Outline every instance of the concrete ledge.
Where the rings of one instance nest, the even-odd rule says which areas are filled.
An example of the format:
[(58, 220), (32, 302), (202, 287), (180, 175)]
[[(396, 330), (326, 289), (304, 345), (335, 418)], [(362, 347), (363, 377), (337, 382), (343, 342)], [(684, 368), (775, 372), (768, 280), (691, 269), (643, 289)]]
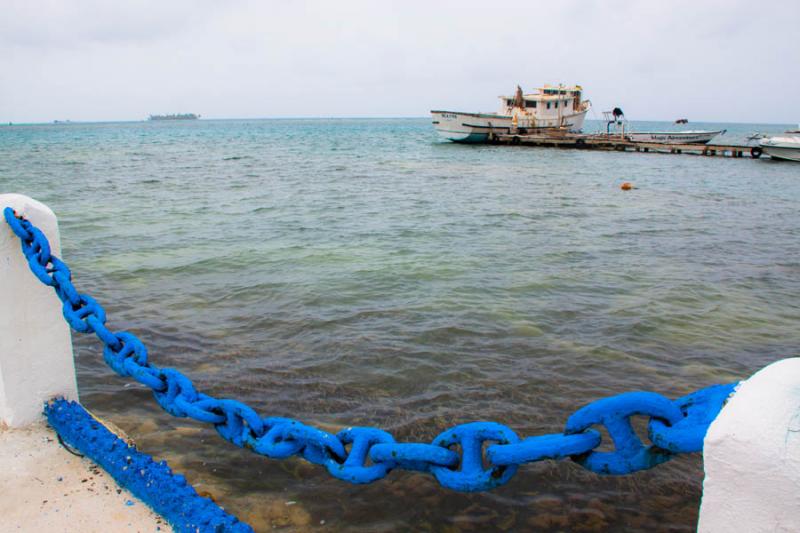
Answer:
[(58, 443), (56, 434), (41, 421), (23, 428), (13, 429), (0, 429), (0, 513), (1, 518), (0, 531), (28, 531), (78, 533), (141, 532), (172, 531), (171, 527), (128, 491), (120, 488), (112, 478), (89, 460), (72, 455)]

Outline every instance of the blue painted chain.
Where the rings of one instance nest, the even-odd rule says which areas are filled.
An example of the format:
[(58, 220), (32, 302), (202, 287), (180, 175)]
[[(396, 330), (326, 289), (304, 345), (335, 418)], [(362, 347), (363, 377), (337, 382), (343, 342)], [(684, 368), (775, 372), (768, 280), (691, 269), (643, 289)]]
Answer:
[[(547, 459), (570, 458), (595, 473), (620, 475), (649, 468), (668, 460), (676, 454), (701, 451), (707, 429), (737, 384), (710, 386), (673, 401), (653, 392), (629, 392), (590, 403), (570, 416), (562, 433), (521, 438), (508, 427), (494, 422), (472, 422), (448, 429), (429, 443), (397, 442), (389, 432), (369, 427), (350, 427), (333, 434), (288, 418), (262, 417), (246, 404), (235, 400), (214, 398), (196, 390), (190, 379), (176, 369), (157, 367), (149, 362), (146, 347), (135, 335), (127, 332), (114, 332), (107, 328), (105, 311), (94, 299), (75, 290), (67, 264), (51, 254), (48, 240), (39, 229), (7, 207), (4, 211), (5, 220), (21, 241), (22, 250), (34, 275), (43, 283), (53, 287), (63, 303), (63, 315), (72, 328), (82, 333), (94, 333), (104, 344), (103, 358), (113, 370), (122, 376), (129, 377), (151, 388), (158, 403), (170, 414), (212, 424), (223, 438), (236, 445), (275, 459), (298, 455), (315, 464), (322, 465), (335, 477), (354, 483), (369, 483), (384, 477), (394, 468), (432, 473), (444, 487), (461, 491), (483, 491), (505, 484), (522, 464)], [(648, 435), (651, 444), (644, 444), (631, 426), (630, 418), (635, 415), (649, 416)], [(600, 433), (591, 428), (596, 425), (605, 426), (614, 444), (614, 452), (595, 451), (601, 441)], [(458, 445), (461, 450), (460, 456), (453, 448)]]

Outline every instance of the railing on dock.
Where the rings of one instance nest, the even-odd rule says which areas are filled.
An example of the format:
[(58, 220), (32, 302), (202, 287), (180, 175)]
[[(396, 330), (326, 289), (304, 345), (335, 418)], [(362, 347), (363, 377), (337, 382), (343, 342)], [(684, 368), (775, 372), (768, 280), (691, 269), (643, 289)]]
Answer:
[[(7, 305), (0, 307), (0, 426), (22, 427), (41, 416), (43, 403), (48, 420), (64, 441), (71, 443), (104, 467), (181, 532), (252, 532), (250, 527), (186, 487), (185, 479), (160, 463), (134, 457), (132, 445), (105, 433), (99, 422), (74, 402), (53, 397), (77, 398), (69, 327), (60, 314), (78, 331), (95, 333), (105, 345), (104, 358), (116, 372), (150, 386), (158, 402), (170, 413), (214, 424), (224, 439), (275, 459), (295, 455), (325, 466), (333, 476), (356, 483), (372, 482), (397, 468), (431, 473), (446, 487), (464, 491), (486, 490), (506, 483), (521, 464), (547, 459), (570, 459), (600, 474), (622, 474), (652, 467), (680, 453), (703, 450), (705, 477), (697, 531), (794, 531), (800, 521), (800, 494), (796, 491), (800, 477), (800, 357), (773, 362), (739, 384), (715, 385), (673, 401), (652, 392), (626, 393), (586, 405), (569, 417), (563, 432), (520, 439), (510, 428), (494, 422), (475, 422), (448, 429), (430, 443), (397, 442), (391, 434), (376, 428), (347, 428), (334, 435), (289, 418), (262, 417), (240, 401), (213, 398), (195, 390), (190, 380), (177, 370), (157, 367), (148, 361), (145, 346), (132, 334), (108, 330), (104, 310), (96, 301), (76, 290), (68, 267), (58, 257), (59, 241), (56, 217), (48, 207), (23, 195), (0, 194), (0, 206), (15, 206), (4, 210), (6, 224), (0, 223), (0, 293)], [(644, 444), (631, 427), (631, 416), (648, 416), (648, 444)], [(601, 437), (591, 426), (606, 426), (615, 451), (600, 451)]]
[[(225, 440), (271, 458), (284, 458), (295, 455), (326, 468), (332, 476), (353, 483), (369, 483), (385, 477), (391, 470), (402, 469), (432, 473), (443, 487), (461, 491), (481, 491), (495, 488), (508, 482), (522, 464), (549, 459), (570, 459), (598, 474), (622, 475), (656, 466), (679, 454), (702, 451), (706, 431), (736, 387), (735, 383), (710, 386), (673, 401), (654, 392), (630, 392), (599, 400), (582, 407), (569, 417), (562, 432), (521, 438), (511, 429), (497, 422), (474, 422), (447, 429), (430, 443), (397, 441), (390, 433), (375, 427), (350, 427), (333, 434), (290, 418), (264, 417), (238, 400), (216, 398), (198, 391), (188, 377), (176, 369), (160, 367), (150, 362), (145, 345), (132, 333), (107, 328), (105, 310), (95, 299), (76, 290), (69, 267), (51, 251), (50, 243), (42, 231), (10, 207), (3, 210), (4, 220), (18, 238), (31, 272), (42, 283), (53, 288), (61, 302), (64, 319), (75, 331), (94, 334), (103, 344), (103, 358), (118, 375), (131, 378), (150, 388), (161, 407), (172, 415), (212, 424)], [(649, 417), (647, 434), (652, 444), (644, 444), (633, 429), (630, 418), (639, 415)], [(598, 451), (602, 435), (591, 427), (604, 425), (614, 444), (614, 451)]]

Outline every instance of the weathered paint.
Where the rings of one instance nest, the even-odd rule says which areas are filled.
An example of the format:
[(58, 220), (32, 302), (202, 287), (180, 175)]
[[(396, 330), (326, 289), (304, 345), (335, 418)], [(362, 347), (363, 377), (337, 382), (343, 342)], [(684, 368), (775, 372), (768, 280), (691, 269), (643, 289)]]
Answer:
[(95, 418), (76, 403), (63, 400), (56, 400), (45, 405), (45, 412), (48, 421), (66, 443), (80, 451), (110, 474), (120, 486), (128, 490), (169, 522), (176, 531), (190, 533), (220, 532), (237, 533), (253, 533), (253, 529), (225, 511), (209, 498), (201, 497), (182, 475), (173, 473), (164, 461), (156, 462), (149, 456), (140, 452), (132, 445), (112, 433)]
[(737, 531), (757, 532), (800, 531), (800, 357), (778, 361), (764, 368), (742, 383), (737, 391), (711, 425), (704, 441), (705, 476), (698, 531), (711, 533)]
[[(4, 304), (0, 308), (0, 422), (12, 427), (22, 427), (41, 418), (42, 404), (56, 395), (73, 400), (78, 399), (70, 331), (61, 314), (61, 303), (52, 288), (44, 285), (32, 274), (21, 250), (19, 240), (4, 222), (0, 227), (0, 298)], [(46, 234), (55, 255), (61, 256), (59, 233), (56, 216), (47, 206), (26, 196), (17, 194), (0, 194), (0, 208), (10, 207), (27, 218)]]

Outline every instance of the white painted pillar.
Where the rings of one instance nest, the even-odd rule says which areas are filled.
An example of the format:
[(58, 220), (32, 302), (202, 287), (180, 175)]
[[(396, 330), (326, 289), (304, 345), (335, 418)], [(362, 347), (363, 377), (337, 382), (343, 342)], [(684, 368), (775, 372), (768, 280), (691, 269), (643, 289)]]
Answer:
[(705, 476), (698, 528), (702, 533), (755, 532), (800, 532), (800, 357), (782, 360), (767, 366), (742, 383), (710, 427), (704, 441), (704, 456)]
[[(78, 399), (70, 330), (61, 313), (61, 303), (52, 287), (44, 285), (33, 275), (21, 250), (20, 242), (0, 214), (0, 425), (20, 427), (40, 419), (44, 402), (55, 396), (63, 396), (72, 400)], [(47, 206), (26, 196), (17, 194), (0, 194), (0, 213), (6, 207), (11, 207), (41, 229), (47, 237), (54, 255), (61, 256), (59, 233), (56, 216)]]

